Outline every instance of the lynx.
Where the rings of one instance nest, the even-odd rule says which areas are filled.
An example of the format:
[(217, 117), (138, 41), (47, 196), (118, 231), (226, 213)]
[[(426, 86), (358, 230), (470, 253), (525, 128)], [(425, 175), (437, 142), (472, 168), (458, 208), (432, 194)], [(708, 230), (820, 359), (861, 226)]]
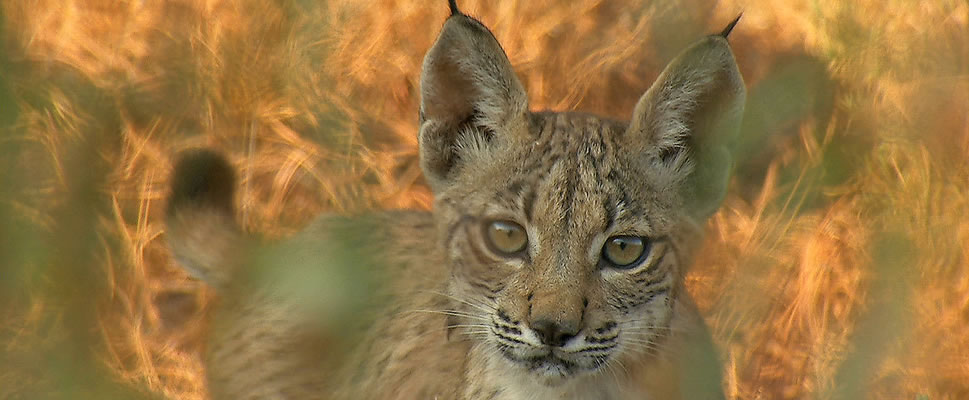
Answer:
[[(205, 150), (193, 151), (177, 162), (168, 207), (168, 241), (178, 261), (192, 274), (217, 290), (205, 359), (208, 388), (215, 399), (620, 399), (723, 398), (718, 363), (710, 336), (684, 287), (684, 275), (702, 235), (704, 220), (718, 208), (726, 189), (731, 162), (728, 143), (739, 127), (746, 91), (727, 39), (736, 19), (721, 33), (702, 38), (674, 59), (639, 100), (628, 123), (575, 112), (532, 112), (524, 89), (496, 38), (480, 21), (463, 14), (451, 0), (451, 14), (423, 63), (420, 91), (419, 130), (420, 164), (434, 196), (433, 211), (392, 211), (357, 217), (322, 216), (293, 238), (272, 242), (244, 233), (235, 220), (233, 170), (220, 155)], [(346, 358), (336, 358), (337, 349), (348, 349)]]

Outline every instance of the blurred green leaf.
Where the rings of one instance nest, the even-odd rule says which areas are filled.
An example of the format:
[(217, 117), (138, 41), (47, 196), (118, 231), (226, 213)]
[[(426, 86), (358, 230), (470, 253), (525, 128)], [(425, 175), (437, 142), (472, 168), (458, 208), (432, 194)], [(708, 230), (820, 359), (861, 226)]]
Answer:
[(911, 268), (917, 261), (917, 253), (906, 233), (897, 232), (885, 232), (876, 239), (873, 246), (872, 279), (866, 314), (861, 318), (853, 335), (852, 344), (853, 349), (845, 358), (835, 376), (834, 392), (822, 398), (847, 399), (865, 399), (869, 384), (884, 360), (891, 355), (895, 347), (909, 337), (912, 317), (909, 309), (912, 285), (917, 275)]

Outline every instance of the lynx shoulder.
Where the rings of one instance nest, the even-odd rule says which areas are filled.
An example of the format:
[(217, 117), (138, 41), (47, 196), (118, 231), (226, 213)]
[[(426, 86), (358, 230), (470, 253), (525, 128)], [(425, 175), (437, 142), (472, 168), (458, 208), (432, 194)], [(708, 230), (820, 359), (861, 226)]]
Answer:
[[(208, 151), (191, 152), (178, 161), (168, 208), (168, 240), (177, 259), (188, 271), (220, 292), (206, 355), (207, 380), (215, 399), (362, 399), (561, 399), (722, 398), (718, 362), (708, 334), (682, 284), (705, 219), (717, 209), (724, 195), (731, 163), (727, 144), (738, 129), (745, 98), (744, 85), (726, 38), (736, 21), (720, 34), (701, 38), (672, 61), (639, 100), (628, 123), (572, 112), (535, 112), (498, 41), (482, 23), (461, 13), (451, 0), (451, 13), (422, 67), (419, 139), (421, 167), (434, 194), (433, 211), (390, 212), (357, 218), (324, 216), (297, 236), (268, 244), (246, 234), (235, 224), (233, 168), (219, 155)], [(335, 362), (335, 344), (344, 341), (349, 355)]]

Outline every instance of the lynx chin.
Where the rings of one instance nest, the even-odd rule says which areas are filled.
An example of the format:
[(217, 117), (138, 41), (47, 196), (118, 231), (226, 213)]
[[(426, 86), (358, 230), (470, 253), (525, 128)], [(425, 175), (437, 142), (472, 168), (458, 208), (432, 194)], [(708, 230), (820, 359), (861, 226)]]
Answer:
[[(483, 23), (463, 14), (451, 0), (451, 14), (422, 64), (418, 137), (421, 167), (434, 195), (433, 211), (392, 211), (357, 217), (322, 216), (293, 238), (269, 242), (244, 233), (236, 222), (233, 170), (221, 155), (203, 149), (187, 153), (177, 163), (167, 210), (167, 240), (180, 265), (218, 291), (205, 355), (207, 383), (214, 399), (722, 399), (718, 359), (711, 338), (682, 283), (707, 217), (717, 210), (725, 192), (732, 160), (727, 146), (738, 130), (746, 91), (727, 39), (736, 19), (721, 33), (701, 38), (674, 59), (638, 101), (628, 123), (575, 112), (530, 111), (527, 94), (497, 40)], [(345, 349), (346, 356), (334, 357), (336, 349)]]

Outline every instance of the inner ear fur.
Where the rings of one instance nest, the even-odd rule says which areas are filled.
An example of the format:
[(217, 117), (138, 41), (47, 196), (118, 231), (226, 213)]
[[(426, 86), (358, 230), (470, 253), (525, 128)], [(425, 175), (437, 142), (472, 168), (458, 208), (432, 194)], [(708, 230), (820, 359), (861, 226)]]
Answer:
[(527, 96), (506, 55), (493, 34), (480, 22), (455, 10), (445, 24), (435, 43), (425, 57), (422, 69), (419, 143), (422, 167), (431, 186), (436, 190), (445, 184), (462, 157), (461, 152), (479, 146), (468, 146), (463, 140), (479, 144), (493, 142), (495, 135), (504, 135), (520, 131), (528, 109)]
[(681, 192), (685, 204), (698, 216), (705, 217), (716, 211), (725, 196), (732, 160), (729, 148), (739, 129), (745, 101), (745, 86), (725, 34), (704, 37), (677, 56), (665, 69), (637, 103), (626, 135), (631, 148), (644, 153), (666, 168), (671, 180), (680, 182)]

